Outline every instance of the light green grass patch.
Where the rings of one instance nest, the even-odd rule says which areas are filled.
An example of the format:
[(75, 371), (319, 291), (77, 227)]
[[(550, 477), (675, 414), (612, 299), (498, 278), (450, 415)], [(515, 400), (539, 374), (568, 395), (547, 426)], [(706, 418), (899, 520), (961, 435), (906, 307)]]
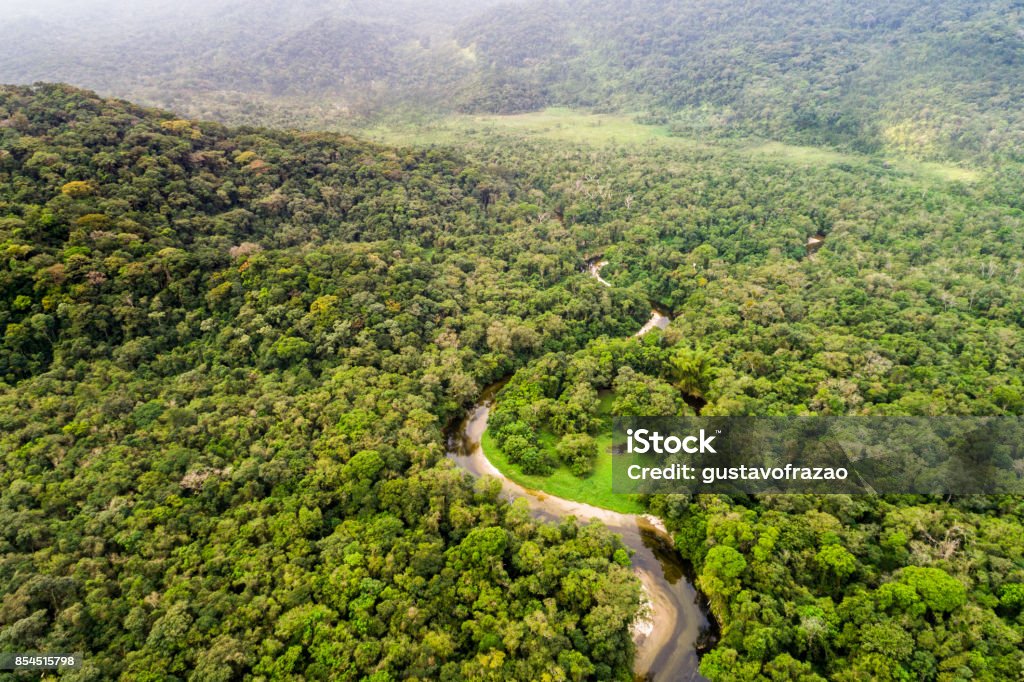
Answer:
[(863, 161), (862, 157), (829, 149), (809, 146), (792, 145), (774, 141), (766, 141), (749, 145), (744, 148), (748, 153), (766, 156), (798, 164), (813, 166), (857, 163)]
[(983, 177), (979, 171), (950, 164), (935, 162), (921, 162), (907, 161), (900, 164), (913, 169), (916, 175), (947, 182), (959, 182), (970, 184), (978, 181)]
[(475, 136), (491, 134), (517, 134), (585, 145), (606, 145), (617, 144), (631, 146), (654, 143), (678, 146), (698, 146), (697, 140), (671, 136), (666, 126), (639, 124), (631, 114), (596, 114), (564, 108), (549, 108), (542, 111), (511, 115), (454, 115), (418, 124), (379, 125), (363, 130), (361, 134), (379, 142), (396, 145), (456, 144), (468, 135)]
[(863, 167), (870, 163), (880, 163), (891, 169), (921, 179), (931, 181), (972, 183), (981, 179), (982, 175), (978, 171), (947, 163), (918, 161), (910, 158), (882, 156), (876, 157), (842, 152), (826, 148), (809, 146), (793, 145), (775, 141), (767, 141), (743, 146), (745, 152), (800, 165), (810, 166), (837, 165), (841, 164)]
[(633, 495), (612, 493), (612, 460), (610, 435), (597, 438), (599, 451), (595, 463), (594, 471), (586, 478), (577, 478), (566, 466), (560, 466), (549, 476), (528, 475), (523, 473), (518, 466), (508, 461), (495, 442), (489, 431), (485, 431), (481, 444), (488, 460), (509, 479), (528, 489), (622, 513), (641, 514), (646, 511)]
[(509, 135), (543, 139), (579, 145), (600, 146), (618, 145), (635, 148), (654, 145), (660, 147), (730, 150), (734, 153), (807, 166), (845, 165), (864, 167), (878, 164), (918, 180), (947, 183), (952, 182), (972, 183), (982, 179), (979, 171), (947, 163), (917, 161), (906, 157), (861, 155), (822, 147), (796, 145), (764, 140), (722, 140), (715, 142), (672, 135), (667, 126), (638, 123), (634, 114), (599, 114), (559, 107), (535, 112), (511, 115), (452, 115), (418, 122), (386, 123), (360, 130), (357, 134), (385, 144), (400, 146), (422, 146), (437, 145), (457, 147), (468, 139), (477, 140)]
[[(506, 477), (528, 489), (626, 514), (642, 514), (646, 511), (635, 496), (612, 493), (612, 468), (610, 411), (614, 396), (610, 392), (601, 394), (599, 412), (608, 423), (602, 425), (596, 438), (598, 453), (592, 473), (585, 478), (576, 477), (565, 465), (560, 466), (549, 476), (530, 475), (523, 473), (518, 466), (509, 461), (497, 445), (489, 430), (484, 432), (481, 444), (486, 457)], [(551, 432), (543, 431), (538, 434), (538, 445), (557, 461), (554, 450), (559, 438)]]

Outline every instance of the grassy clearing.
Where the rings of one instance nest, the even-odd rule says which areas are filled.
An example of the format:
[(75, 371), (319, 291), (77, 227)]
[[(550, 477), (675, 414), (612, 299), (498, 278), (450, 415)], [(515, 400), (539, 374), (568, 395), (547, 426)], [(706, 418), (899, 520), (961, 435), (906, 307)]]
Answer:
[(513, 115), (453, 115), (417, 123), (382, 124), (359, 131), (358, 135), (386, 144), (400, 146), (425, 146), (432, 145), (457, 146), (469, 139), (479, 140), (502, 135), (518, 135), (580, 145), (641, 147), (653, 145), (676, 148), (715, 148), (749, 156), (759, 156), (767, 160), (810, 166), (847, 165), (856, 166), (879, 165), (921, 180), (946, 183), (953, 182), (971, 183), (980, 180), (982, 176), (978, 171), (946, 163), (916, 161), (908, 158), (867, 156), (819, 147), (795, 145), (772, 141), (707, 141), (671, 135), (667, 126), (640, 124), (632, 114), (596, 114), (564, 108), (550, 108), (542, 111)]
[(670, 136), (668, 127), (638, 124), (631, 114), (595, 114), (563, 108), (550, 108), (539, 112), (513, 115), (454, 115), (417, 125), (377, 126), (363, 130), (362, 135), (379, 142), (396, 145), (457, 144), (468, 136), (509, 133), (579, 144), (596, 145), (636, 145), (654, 142), (676, 146), (695, 146), (699, 144), (696, 140)]
[(876, 165), (880, 163), (885, 167), (925, 180), (943, 182), (953, 182), (972, 183), (981, 179), (982, 175), (978, 171), (946, 163), (917, 161), (909, 158), (873, 157), (836, 151), (827, 148), (793, 145), (773, 141), (747, 145), (742, 147), (747, 153), (761, 155), (765, 157), (805, 166), (844, 165), (862, 166), (871, 163)]
[(741, 148), (751, 155), (759, 155), (796, 164), (811, 166), (831, 165), (860, 163), (865, 159), (853, 154), (849, 154), (825, 148), (785, 144), (780, 142), (770, 141), (750, 144)]
[[(586, 478), (578, 478), (566, 466), (559, 466), (550, 476), (525, 475), (516, 464), (510, 463), (494, 441), (490, 431), (484, 432), (481, 445), (487, 457), (495, 467), (511, 480), (529, 489), (539, 491), (570, 500), (584, 503), (622, 513), (641, 514), (646, 511), (633, 495), (612, 493), (611, 417), (610, 408), (614, 397), (609, 393), (602, 396), (599, 412), (607, 422), (600, 429), (597, 438), (598, 452), (593, 472)], [(553, 450), (559, 437), (547, 431), (539, 433), (538, 444), (554, 459), (558, 459)]]
[(967, 184), (973, 183), (982, 179), (982, 175), (979, 171), (949, 164), (934, 162), (918, 162), (908, 161), (903, 164), (912, 168), (915, 174), (932, 179), (947, 182), (961, 182)]
[(599, 451), (592, 474), (584, 479), (578, 478), (562, 465), (549, 476), (526, 475), (507, 459), (497, 446), (489, 432), (485, 432), (482, 441), (482, 446), (487, 457), (497, 469), (510, 479), (526, 488), (539, 491), (570, 500), (584, 503), (622, 513), (641, 514), (646, 511), (632, 495), (612, 493), (612, 473), (611, 436), (598, 438)]

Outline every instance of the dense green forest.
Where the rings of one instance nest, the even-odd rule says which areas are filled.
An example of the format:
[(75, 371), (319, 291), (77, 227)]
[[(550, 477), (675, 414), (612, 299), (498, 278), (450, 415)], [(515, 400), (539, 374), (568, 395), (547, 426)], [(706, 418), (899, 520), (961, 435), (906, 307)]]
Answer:
[[(542, 470), (562, 463), (587, 477), (601, 390), (612, 390), (614, 412), (737, 414), (1022, 414), (1023, 211), (1012, 172), (967, 185), (914, 174), (865, 157), (818, 163), (754, 156), (728, 146), (576, 145), (467, 132), (457, 153), (439, 148), (393, 149), (324, 133), (289, 133), (195, 122), (60, 86), (0, 90), (3, 367), (1, 642), (5, 649), (63, 649), (90, 653), (80, 680), (152, 674), (363, 679), (628, 679), (633, 655), (629, 626), (643, 601), (621, 542), (598, 526), (540, 524), (486, 483), (472, 484), (443, 463), (443, 426), (459, 416), (485, 385), (512, 373), (494, 416), (493, 433)], [(722, 628), (721, 643), (701, 663), (710, 679), (1011, 679), (1022, 667), (1021, 500), (772, 496), (748, 499), (702, 496), (643, 499), (671, 528)], [(630, 341), (651, 301), (677, 313), (669, 329)], [(550, 462), (532, 440), (540, 429), (568, 438)], [(603, 253), (608, 288), (581, 270), (585, 254)], [(811, 235), (825, 240), (812, 256), (805, 245)]]
[[(594, 460), (593, 442), (605, 435), (601, 394), (610, 391), (612, 413), (627, 415), (668, 414), (750, 415), (843, 414), (881, 415), (1024, 414), (1024, 235), (1020, 199), (1002, 189), (1008, 178), (975, 183), (945, 182), (897, 170), (870, 158), (811, 164), (710, 147), (576, 147), (500, 136), (492, 128), (461, 145), (480, 162), (515, 165), (534, 184), (551, 188), (561, 214), (608, 263), (601, 272), (615, 290), (635, 291), (677, 313), (667, 331), (622, 340), (613, 331), (576, 352), (549, 352), (516, 372), (499, 394), (488, 429), (506, 459), (524, 473), (544, 475), (561, 466), (586, 479)], [(1019, 498), (971, 496), (958, 500), (922, 497), (774, 496), (743, 498), (703, 495), (651, 497), (644, 503), (673, 529), (678, 549), (698, 567), (698, 582), (722, 627), (722, 641), (702, 662), (701, 671), (712, 680), (1018, 679), (1023, 665), (1024, 508)], [(810, 236), (823, 238), (822, 248), (809, 255)]]
[[(194, 0), (12, 1), (0, 25), (0, 82), (66, 81), (78, 85), (0, 85), (0, 642), (0, 650), (85, 652), (85, 667), (60, 675), (73, 680), (633, 680), (636, 624), (649, 603), (624, 540), (600, 524), (540, 520), (492, 479), (473, 480), (444, 456), (461, 418), (494, 386), (483, 449), (548, 493), (662, 519), (717, 622), (717, 644), (701, 658), (700, 672), (713, 682), (1024, 680), (1024, 500), (1008, 496), (614, 496), (607, 484), (612, 415), (1024, 415), (1024, 0), (451, 0)], [(674, 318), (667, 328), (634, 338), (654, 305)], [(585, 267), (602, 260), (600, 282)]]
[(545, 525), (444, 465), (442, 429), (488, 383), (537, 353), (570, 351), (607, 328), (627, 333), (646, 315), (643, 301), (605, 290), (579, 271), (576, 236), (556, 223), (537, 221), (536, 192), (446, 153), (391, 150), (332, 135), (283, 133), (187, 121), (62, 86), (0, 89), (0, 239), (5, 257), (0, 275), (0, 327), (4, 328), (0, 375), (0, 649), (87, 652), (87, 665), (67, 679), (232, 679), (243, 672), (267, 679), (629, 679), (632, 655), (628, 628), (641, 600), (621, 542), (600, 526)]
[[(486, 136), (467, 137), (461, 146), (481, 163), (513, 166), (535, 186), (548, 188), (560, 218), (609, 263), (601, 270), (615, 292), (625, 290), (677, 313), (665, 337), (701, 357), (691, 391), (709, 402), (705, 414), (1021, 414), (1024, 409), (1024, 260), (1024, 205), (999, 175), (974, 185), (929, 180), (887, 167), (866, 156), (857, 163), (804, 163), (709, 147), (570, 147), (487, 131)], [(817, 235), (825, 247), (809, 257), (806, 242)]]
[(679, 135), (702, 137), (749, 135), (856, 150), (985, 163), (1024, 159), (1024, 124), (1018, 104), (1024, 97), (1024, 4), (1019, 0), (861, 0), (853, 3), (840, 0), (520, 0), (512, 2), (393, 2), (306, 0), (288, 3), (246, 2), (110, 3), (72, 8), (29, 2), (0, 26), (0, 82), (67, 81), (205, 118), (247, 123), (353, 127), (368, 119), (460, 111), (511, 113), (562, 105), (640, 113), (646, 120), (669, 122)]
[[(722, 629), (721, 641), (701, 662), (701, 672), (712, 680), (1016, 680), (1024, 663), (1024, 558), (1022, 545), (1024, 504), (1019, 497), (971, 496), (955, 501), (916, 496), (770, 495), (731, 498), (719, 495), (645, 497), (644, 505), (668, 523), (678, 549), (698, 567), (697, 581)], [(655, 333), (643, 340), (597, 340), (579, 352), (549, 354), (517, 372), (500, 394), (488, 428), (510, 461), (526, 472), (543, 474), (563, 465), (579, 476), (589, 476), (593, 441), (602, 431), (597, 391), (612, 390), (614, 414), (693, 414), (685, 399), (701, 388), (700, 373), (707, 367), (688, 346)], [(554, 449), (537, 440), (536, 434), (549, 431), (561, 435)], [(611, 487), (604, 479), (596, 487)]]

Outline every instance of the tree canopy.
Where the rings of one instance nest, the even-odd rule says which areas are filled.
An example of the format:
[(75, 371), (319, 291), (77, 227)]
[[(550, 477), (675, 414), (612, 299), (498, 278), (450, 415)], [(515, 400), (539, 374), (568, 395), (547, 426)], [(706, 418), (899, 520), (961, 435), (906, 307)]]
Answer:
[(64, 86), (0, 87), (0, 329), (0, 648), (6, 651), (81, 651), (87, 658), (74, 678), (232, 679), (242, 675), (280, 679), (631, 679), (631, 623), (641, 604), (639, 583), (621, 563), (623, 544), (602, 526), (543, 525), (501, 499), (494, 485), (473, 483), (444, 462), (443, 427), (477, 397), (478, 389), (534, 355), (578, 347), (596, 332), (594, 314), (628, 331), (644, 313), (629, 297), (607, 292), (579, 272), (576, 239), (559, 226), (539, 223), (515, 179), (475, 167), (452, 153), (381, 148), (336, 135), (288, 133), (187, 121)]

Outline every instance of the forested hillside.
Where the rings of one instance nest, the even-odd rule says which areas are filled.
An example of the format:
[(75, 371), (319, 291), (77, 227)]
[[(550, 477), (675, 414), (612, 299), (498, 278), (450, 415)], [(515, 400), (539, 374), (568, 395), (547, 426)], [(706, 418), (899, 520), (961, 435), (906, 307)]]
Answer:
[(545, 195), (497, 172), (478, 169), (450, 153), (398, 151), (326, 134), (292, 134), (198, 123), (60, 86), (0, 89), (0, 329), (0, 650), (84, 651), (87, 665), (65, 679), (150, 678), (227, 680), (245, 673), (276, 679), (630, 679), (633, 657), (629, 628), (641, 600), (622, 542), (600, 526), (541, 525), (499, 499), (493, 485), (472, 485), (443, 461), (442, 427), (490, 382), (539, 353), (572, 350), (602, 331), (629, 332), (646, 314), (640, 297), (608, 291), (579, 271), (578, 236), (556, 223), (535, 220)]
[(931, 2), (927, 0), (868, 1), (814, 0), (736, 2), (732, 0), (537, 0), (521, 6), (503, 6), (460, 27), (458, 40), (477, 49), (481, 81), (472, 91), (469, 104), (482, 110), (515, 111), (534, 109), (541, 103), (636, 110), (646, 107), (687, 135), (753, 134), (808, 143), (845, 146), (862, 151), (890, 150), (925, 157), (1024, 159), (1024, 120), (1016, 103), (1024, 97), (1019, 71), (1024, 63), (1024, 4), (1017, 0)]
[(463, 78), (470, 62), (449, 37), (452, 24), (496, 4), (496, 0), (399, 0), (382, 4), (369, 0), (299, 0), (284, 4), (262, 0), (185, 0), (171, 4), (144, 0), (106, 0), (101, 3), (34, 2), (10, 0), (14, 6), (0, 26), (0, 83), (67, 82), (216, 120), (264, 125), (271, 123), (315, 127), (317, 123), (348, 121), (403, 101), (434, 102), (450, 96), (453, 83)]
[(188, 2), (169, 6), (132, 3), (130, 10), (115, 0), (90, 9), (47, 11), (45, 4), (15, 14), (0, 27), (0, 82), (67, 81), (220, 120), (311, 126), (346, 126), (400, 112), (520, 112), (558, 105), (636, 112), (671, 124), (680, 134), (697, 137), (746, 135), (926, 158), (986, 162), (1024, 159), (1024, 121), (1018, 104), (1024, 97), (1024, 4), (1019, 0), (791, 0), (521, 0), (517, 2), (334, 2), (311, 0), (293, 3)]

